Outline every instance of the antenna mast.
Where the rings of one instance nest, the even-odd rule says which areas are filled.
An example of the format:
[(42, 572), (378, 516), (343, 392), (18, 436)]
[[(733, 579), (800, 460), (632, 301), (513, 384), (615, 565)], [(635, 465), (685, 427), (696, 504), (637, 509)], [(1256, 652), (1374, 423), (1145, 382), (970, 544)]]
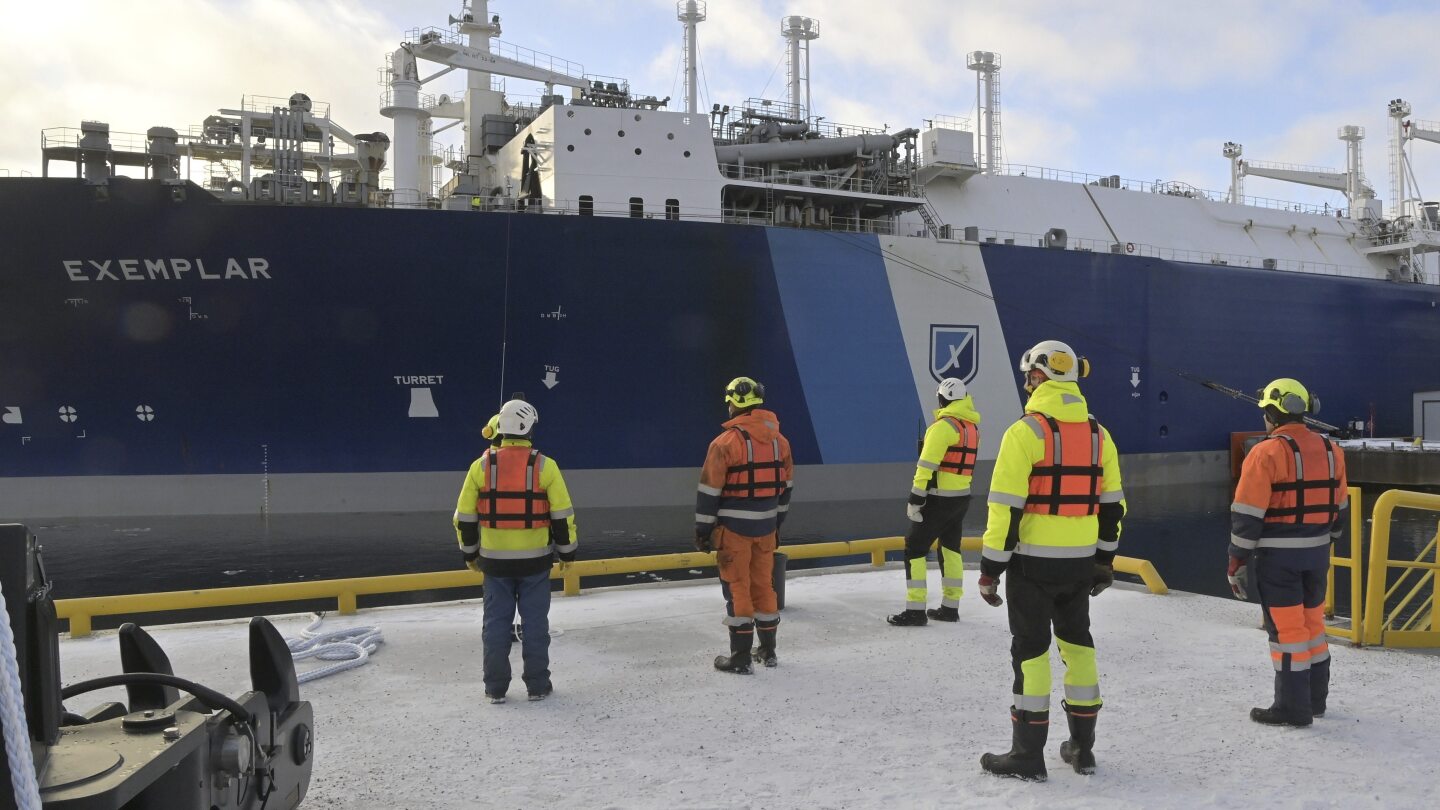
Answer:
[(677, 19), (683, 23), (684, 27), (683, 67), (686, 79), (686, 111), (693, 114), (698, 112), (699, 103), (697, 85), (697, 24), (706, 19), (706, 3), (702, 0), (681, 0), (677, 4)]
[(781, 21), (781, 34), (787, 41), (788, 64), (787, 75), (790, 102), (795, 118), (805, 121), (811, 111), (809, 56), (809, 43), (819, 37), (818, 21), (811, 18), (796, 15), (783, 17)]

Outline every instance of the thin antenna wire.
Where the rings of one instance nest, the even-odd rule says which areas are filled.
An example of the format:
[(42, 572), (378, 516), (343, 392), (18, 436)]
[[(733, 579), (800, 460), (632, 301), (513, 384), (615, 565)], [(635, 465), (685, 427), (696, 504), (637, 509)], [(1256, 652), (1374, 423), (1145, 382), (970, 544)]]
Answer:
[(506, 399), (505, 377), (508, 342), (509, 287), (511, 263), (511, 227), (514, 215), (509, 213), (506, 217), (505, 257), (505, 278), (502, 309), (502, 344), (499, 395), (499, 402), (502, 406)]
[(705, 102), (713, 106), (714, 100), (708, 88), (708, 78), (706, 75), (703, 62), (703, 57), (697, 47), (696, 55), (698, 66), (699, 66), (706, 97)]
[(672, 84), (669, 95), (670, 97), (674, 96), (676, 87), (678, 83), (678, 78), (682, 69), (684, 56), (682, 51), (677, 57), (675, 72), (672, 78)]
[(760, 98), (765, 98), (765, 93), (776, 74), (780, 65), (785, 61), (787, 54), (782, 46), (782, 52), (780, 58), (777, 62), (759, 95)]

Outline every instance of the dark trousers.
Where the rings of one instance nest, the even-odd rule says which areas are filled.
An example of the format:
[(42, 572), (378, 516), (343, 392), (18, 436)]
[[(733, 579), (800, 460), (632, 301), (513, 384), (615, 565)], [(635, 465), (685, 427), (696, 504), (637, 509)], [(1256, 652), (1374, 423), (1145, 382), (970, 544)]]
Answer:
[(1069, 705), (1099, 707), (1100, 701), (1094, 645), (1090, 630), (1088, 608), (1092, 583), (1088, 580), (1053, 582), (1037, 580), (1025, 575), (1022, 565), (1012, 564), (1005, 575), (1009, 624), (1012, 635), (1012, 664), (1015, 676), (1014, 684), (1015, 708), (1024, 711), (1048, 711), (1051, 686), (1049, 649), (1052, 629), (1066, 667), (1065, 684), (1066, 701)]
[(1330, 657), (1323, 616), (1329, 561), (1328, 545), (1306, 549), (1258, 549), (1254, 556), (1257, 581), (1275, 676), (1275, 707), (1291, 718), (1306, 719), (1316, 712), (1323, 712), (1328, 692)]
[(942, 577), (942, 606), (958, 608), (963, 591), (963, 563), (961, 555), (962, 524), (971, 500), (969, 496), (949, 497), (929, 496), (922, 510), (922, 522), (912, 522), (905, 538), (907, 609), (924, 610), (927, 600), (926, 567), (925, 560), (931, 546), (938, 538), (939, 544), (937, 555)]
[(523, 628), (522, 639), (523, 679), (529, 692), (543, 692), (550, 684), (550, 676), (548, 651), (550, 642), (548, 616), (551, 600), (549, 569), (523, 577), (486, 576), (484, 582), (484, 612), (482, 628), (483, 662), (483, 679), (486, 693), (504, 695), (513, 676), (509, 657), (512, 642), (513, 620), (518, 608)]

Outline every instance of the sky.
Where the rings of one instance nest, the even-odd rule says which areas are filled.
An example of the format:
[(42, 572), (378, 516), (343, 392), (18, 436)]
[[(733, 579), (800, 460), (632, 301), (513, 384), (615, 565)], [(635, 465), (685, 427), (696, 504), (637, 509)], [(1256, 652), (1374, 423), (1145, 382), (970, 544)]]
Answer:
[[(1344, 146), (1335, 136), (1341, 124), (1365, 126), (1365, 172), (1381, 199), (1390, 198), (1387, 102), (1398, 97), (1412, 102), (1415, 120), (1440, 120), (1440, 83), (1427, 56), (1440, 38), (1440, 3), (1363, 0), (1101, 0), (973, 2), (969, 0), (911, 0), (891, 7), (873, 0), (711, 0), (699, 31), (702, 105), (786, 95), (780, 17), (799, 13), (818, 19), (821, 35), (811, 46), (813, 112), (833, 122), (906, 128), (939, 114), (974, 117), (975, 79), (964, 63), (967, 52), (983, 48), (1001, 54), (1003, 159), (1011, 163), (1226, 189), (1230, 178), (1222, 143), (1239, 141), (1249, 159), (1344, 168)], [(353, 132), (391, 131), (391, 122), (378, 114), (380, 64), (409, 28), (446, 25), (447, 15), (459, 13), (460, 0), (65, 0), (0, 0), (0, 174), (40, 173), (39, 130), (103, 119), (116, 132), (141, 132), (158, 124), (182, 129), (249, 94), (285, 97), (297, 90), (332, 105), (332, 117)], [(638, 94), (672, 98), (671, 109), (682, 106), (681, 33), (673, 0), (491, 0), (490, 12), (502, 16), (503, 40), (578, 62), (591, 74), (627, 77)], [(1246, 194), (1335, 205), (1341, 194), (1249, 177)], [(1421, 143), (1412, 152), (1417, 180), (1427, 199), (1440, 197), (1440, 144)], [(425, 87), (425, 92), (455, 94), (461, 81), (452, 74)], [(512, 80), (510, 92), (537, 92)]]

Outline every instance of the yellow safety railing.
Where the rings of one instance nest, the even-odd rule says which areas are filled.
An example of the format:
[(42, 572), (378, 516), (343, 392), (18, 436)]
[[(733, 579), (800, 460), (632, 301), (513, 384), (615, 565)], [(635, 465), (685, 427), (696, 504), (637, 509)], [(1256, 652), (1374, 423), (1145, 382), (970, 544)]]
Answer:
[[(470, 587), (482, 585), (484, 576), (467, 570), (451, 571), (152, 593), (76, 598), (55, 601), (59, 618), (68, 619), (71, 638), (90, 635), (95, 617), (335, 598), (339, 614), (352, 614), (357, 610), (357, 596)], [(714, 552), (687, 552), (682, 553), (579, 561), (552, 567), (551, 578), (563, 580), (565, 596), (579, 595), (582, 577), (716, 566)], [(777, 549), (792, 559), (810, 559), (870, 554), (872, 565), (884, 566), (886, 552), (904, 549), (903, 537), (884, 538), (785, 546)], [(1113, 570), (1139, 577), (1152, 594), (1168, 594), (1168, 588), (1152, 564), (1144, 559), (1116, 556)], [(962, 539), (962, 550), (976, 552), (981, 548), (980, 537), (967, 537)]]
[[(1440, 629), (1436, 629), (1434, 583), (1440, 561), (1423, 559), (1428, 554), (1432, 554), (1440, 541), (1439, 533), (1412, 562), (1389, 559), (1390, 535), (1393, 513), (1396, 507), (1440, 511), (1440, 494), (1422, 493), (1390, 489), (1377, 499), (1374, 509), (1370, 542), (1369, 565), (1361, 640), (1363, 644), (1396, 647), (1440, 647)], [(1413, 602), (1415, 606), (1408, 620), (1397, 626), (1396, 621)], [(1390, 569), (1401, 569), (1401, 574), (1391, 586), (1386, 587)], [(1390, 597), (1400, 595), (1394, 608), (1388, 607)]]
[(1363, 613), (1363, 601), (1364, 591), (1362, 574), (1363, 522), (1362, 489), (1351, 486), (1348, 490), (1350, 514), (1350, 553), (1348, 557), (1340, 557), (1335, 554), (1333, 542), (1331, 546), (1330, 559), (1331, 565), (1328, 571), (1324, 613), (1327, 619), (1335, 616), (1335, 584), (1337, 567), (1349, 568), (1350, 590), (1350, 624), (1349, 628), (1327, 627), (1327, 634), (1359, 644), (1360, 640), (1359, 630)]

